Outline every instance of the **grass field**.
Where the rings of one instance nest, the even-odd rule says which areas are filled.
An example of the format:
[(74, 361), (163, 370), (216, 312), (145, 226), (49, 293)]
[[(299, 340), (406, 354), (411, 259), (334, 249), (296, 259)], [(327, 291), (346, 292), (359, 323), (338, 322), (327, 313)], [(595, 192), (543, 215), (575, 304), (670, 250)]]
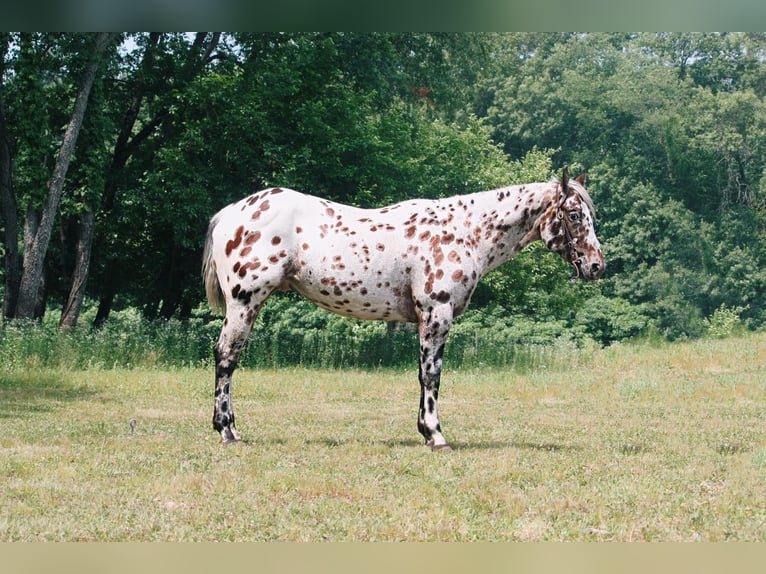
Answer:
[(416, 371), (240, 370), (235, 375), (234, 402), (243, 445), (223, 449), (211, 427), (213, 373), (206, 370), (14, 370), (0, 373), (0, 540), (112, 541), (321, 540), (619, 540), (766, 540), (766, 334), (659, 346), (622, 345), (602, 350), (563, 349), (547, 363), (527, 372), (499, 369), (450, 371), (448, 347), (440, 403), (443, 427), (453, 451), (432, 453), (422, 446), (415, 424), (418, 393)]

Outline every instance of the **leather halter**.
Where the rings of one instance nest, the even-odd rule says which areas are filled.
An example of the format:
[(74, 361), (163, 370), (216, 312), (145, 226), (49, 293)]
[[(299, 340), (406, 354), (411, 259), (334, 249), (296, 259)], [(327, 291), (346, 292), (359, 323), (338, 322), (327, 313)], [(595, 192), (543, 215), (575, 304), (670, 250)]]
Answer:
[(575, 275), (573, 279), (579, 278), (581, 273), (580, 266), (582, 262), (581, 255), (577, 252), (576, 245), (576, 241), (572, 233), (567, 219), (562, 209), (563, 204), (566, 200), (569, 190), (564, 190), (564, 182), (560, 182), (558, 190), (559, 192), (557, 200), (557, 205), (555, 215), (562, 225), (564, 237), (567, 249), (567, 253), (566, 260), (575, 268)]

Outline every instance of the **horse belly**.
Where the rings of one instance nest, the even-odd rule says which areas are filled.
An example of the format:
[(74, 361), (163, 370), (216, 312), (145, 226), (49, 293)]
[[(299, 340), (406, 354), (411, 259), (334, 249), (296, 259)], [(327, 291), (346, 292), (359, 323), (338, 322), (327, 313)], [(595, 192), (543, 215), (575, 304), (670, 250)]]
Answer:
[(288, 280), (288, 285), (302, 296), (323, 308), (340, 315), (360, 319), (411, 322), (416, 320), (410, 286), (399, 273), (395, 278), (391, 273), (373, 272), (364, 274), (355, 272), (322, 267), (314, 268), (304, 267)]

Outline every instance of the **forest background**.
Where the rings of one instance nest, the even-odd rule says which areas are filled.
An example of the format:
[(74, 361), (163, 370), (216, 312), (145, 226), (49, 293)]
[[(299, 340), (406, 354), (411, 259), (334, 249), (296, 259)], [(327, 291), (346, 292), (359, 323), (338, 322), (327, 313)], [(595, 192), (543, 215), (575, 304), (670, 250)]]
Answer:
[[(566, 164), (575, 172), (585, 169), (598, 213), (597, 229), (607, 262), (607, 275), (596, 283), (572, 283), (567, 265), (537, 244), (486, 277), (451, 335), (450, 362), (515, 362), (529, 346), (607, 345), (637, 338), (674, 340), (730, 334), (738, 329), (762, 330), (766, 322), (766, 105), (766, 33), (191, 33), (71, 34), (0, 32), (0, 194), (2, 201), (2, 361), (67, 365), (190, 364), (207, 363), (222, 320), (207, 309), (199, 271), (207, 221), (223, 206), (263, 187), (281, 185), (366, 208), (414, 197), (441, 197), (551, 178)], [(243, 363), (255, 365), (317, 364), (325, 366), (414, 364), (417, 350), (412, 330), (395, 325), (357, 322), (331, 315), (288, 293), (273, 298), (262, 312)]]

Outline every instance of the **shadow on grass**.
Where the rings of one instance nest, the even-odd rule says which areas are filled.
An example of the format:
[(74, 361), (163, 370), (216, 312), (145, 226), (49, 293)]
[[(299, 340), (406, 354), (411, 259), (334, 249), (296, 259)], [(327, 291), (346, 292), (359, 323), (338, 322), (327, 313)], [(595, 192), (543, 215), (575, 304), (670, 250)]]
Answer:
[(61, 403), (90, 399), (97, 392), (84, 385), (74, 383), (59, 374), (32, 372), (27, 373), (0, 374), (0, 418), (7, 418), (18, 417), (22, 412), (26, 414), (33, 412), (50, 412)]
[(573, 452), (582, 450), (582, 447), (577, 445), (553, 443), (549, 442), (540, 443), (525, 441), (527, 442), (520, 442), (512, 440), (504, 441), (495, 441), (485, 441), (467, 442), (453, 441), (449, 443), (453, 450), (493, 450), (516, 449), (530, 450), (548, 452)]
[[(561, 444), (549, 442), (538, 443), (534, 442), (521, 442), (511, 440), (507, 441), (485, 441), (467, 442), (453, 441), (449, 443), (452, 450), (460, 451), (475, 450), (500, 450), (513, 448), (549, 452), (572, 452), (581, 451), (582, 447), (570, 444)], [(414, 438), (412, 439), (393, 439), (373, 440), (368, 444), (375, 445), (381, 445), (391, 448), (405, 447), (410, 448), (427, 448), (422, 440)], [(306, 440), (306, 444), (333, 448), (363, 443), (355, 438), (348, 439), (341, 439), (326, 437)]]
[(308, 439), (304, 442), (308, 445), (318, 446), (330, 448), (334, 448), (346, 446), (366, 444), (372, 446), (385, 446), (390, 448), (405, 447), (423, 446), (423, 442), (416, 439), (408, 440), (404, 439), (374, 440), (367, 441), (355, 438), (342, 439), (333, 437), (320, 437)]

